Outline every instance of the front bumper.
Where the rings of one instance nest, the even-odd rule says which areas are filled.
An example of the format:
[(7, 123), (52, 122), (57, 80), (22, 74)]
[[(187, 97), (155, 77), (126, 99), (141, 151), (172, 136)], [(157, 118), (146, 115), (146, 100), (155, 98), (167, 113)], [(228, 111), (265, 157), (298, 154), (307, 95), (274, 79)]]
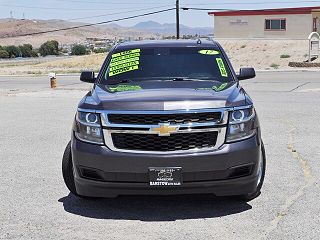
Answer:
[[(112, 151), (105, 146), (101, 146), (85, 143), (80, 141), (73, 136), (71, 145), (76, 189), (79, 195), (94, 197), (115, 197), (119, 195), (160, 195), (183, 194), (212, 193), (217, 196), (240, 195), (254, 192), (256, 188), (258, 178), (257, 174), (259, 164), (261, 160), (261, 145), (258, 135), (243, 141), (230, 144), (225, 144), (217, 150), (204, 152), (160, 155), (116, 152)], [(148, 167), (182, 167), (183, 175), (184, 180), (182, 186), (168, 187), (159, 187), (149, 186), (148, 177)], [(249, 175), (230, 178), (230, 174), (237, 168), (243, 166), (251, 166), (252, 168)], [(88, 169), (94, 171), (104, 178), (102, 180), (84, 178), (81, 169)]]

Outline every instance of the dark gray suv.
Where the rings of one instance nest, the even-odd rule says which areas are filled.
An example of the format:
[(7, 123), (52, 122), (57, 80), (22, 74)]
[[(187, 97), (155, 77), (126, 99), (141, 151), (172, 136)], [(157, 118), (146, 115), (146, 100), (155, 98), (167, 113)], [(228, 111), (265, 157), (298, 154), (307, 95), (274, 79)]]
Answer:
[(221, 46), (216, 42), (210, 41), (145, 41), (122, 43), (115, 46), (107, 56), (97, 77), (93, 72), (82, 72), (80, 80), (93, 84), (92, 90), (80, 101), (75, 118), (70, 142), (67, 146), (63, 157), (62, 168), (63, 176), (67, 187), (74, 194), (81, 197), (115, 197), (119, 195), (146, 194), (187, 194), (210, 193), (220, 196), (238, 196), (245, 200), (251, 200), (259, 195), (264, 180), (266, 160), (258, 118), (252, 101), (238, 81), (255, 77), (255, 71), (251, 68), (244, 68), (236, 75), (227, 56)]

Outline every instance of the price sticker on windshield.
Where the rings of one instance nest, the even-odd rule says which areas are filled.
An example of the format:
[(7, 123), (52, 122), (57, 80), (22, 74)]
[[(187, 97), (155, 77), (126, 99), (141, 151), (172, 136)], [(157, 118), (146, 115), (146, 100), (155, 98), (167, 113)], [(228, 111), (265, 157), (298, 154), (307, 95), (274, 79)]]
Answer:
[(109, 73), (109, 77), (132, 71), (137, 70), (139, 69), (140, 59), (140, 53), (141, 49), (131, 49), (133, 50), (128, 50), (121, 52), (113, 54), (112, 57), (110, 65)]
[(218, 55), (221, 53), (219, 51), (213, 50), (202, 50), (198, 51), (199, 54), (208, 55)]
[(221, 74), (221, 76), (226, 77), (228, 77), (228, 73), (227, 72), (223, 61), (222, 58), (216, 58), (217, 63)]

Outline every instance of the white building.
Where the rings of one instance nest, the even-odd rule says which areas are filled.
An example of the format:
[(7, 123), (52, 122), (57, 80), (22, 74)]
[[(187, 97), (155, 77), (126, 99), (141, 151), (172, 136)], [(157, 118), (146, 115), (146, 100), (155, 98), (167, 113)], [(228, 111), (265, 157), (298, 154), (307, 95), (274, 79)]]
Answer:
[(248, 10), (213, 12), (209, 12), (208, 14), (214, 17), (214, 32), (215, 38), (260, 38), (264, 39), (268, 38), (275, 39), (306, 39), (312, 31), (320, 31), (319, 19), (320, 17), (320, 7), (303, 7), (299, 8), (266, 9), (260, 10)]

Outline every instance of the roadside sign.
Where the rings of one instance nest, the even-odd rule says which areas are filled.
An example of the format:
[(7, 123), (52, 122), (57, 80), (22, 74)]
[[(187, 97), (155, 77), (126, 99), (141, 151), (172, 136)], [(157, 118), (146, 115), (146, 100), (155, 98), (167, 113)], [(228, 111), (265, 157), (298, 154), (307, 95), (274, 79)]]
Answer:
[(309, 62), (311, 62), (311, 58), (314, 57), (318, 57), (319, 55), (319, 43), (320, 35), (316, 32), (312, 32), (309, 36), (308, 38), (309, 42)]

